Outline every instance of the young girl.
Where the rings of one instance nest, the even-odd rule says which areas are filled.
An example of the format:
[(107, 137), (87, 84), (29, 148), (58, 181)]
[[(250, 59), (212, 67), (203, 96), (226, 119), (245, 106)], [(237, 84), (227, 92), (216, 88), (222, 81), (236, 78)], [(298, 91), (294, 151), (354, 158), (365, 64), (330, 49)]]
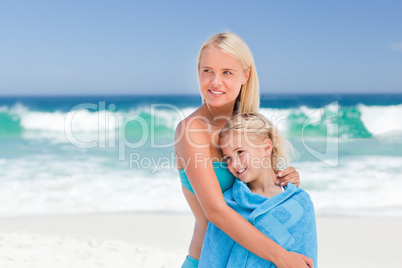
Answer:
[[(224, 192), (224, 198), (228, 205), (240, 214), (267, 236), (289, 251), (297, 252), (313, 259), (315, 268), (317, 265), (317, 243), (315, 218), (313, 205), (309, 196), (304, 190), (300, 189), (289, 183), (286, 189), (276, 185), (276, 172), (286, 166), (289, 160), (288, 153), (291, 148), (290, 144), (283, 138), (269, 121), (261, 115), (256, 113), (235, 114), (219, 134), (219, 140), (225, 160), (231, 173), (237, 178), (232, 188)], [(214, 223), (209, 223), (206, 233), (199, 263), (199, 267), (276, 267), (273, 263), (263, 259), (245, 249), (224, 233)]]

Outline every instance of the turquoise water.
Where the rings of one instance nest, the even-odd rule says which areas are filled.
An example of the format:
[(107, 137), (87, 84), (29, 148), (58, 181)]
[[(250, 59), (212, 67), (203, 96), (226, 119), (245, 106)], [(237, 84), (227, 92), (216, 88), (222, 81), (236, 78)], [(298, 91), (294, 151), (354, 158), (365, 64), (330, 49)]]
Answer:
[[(182, 196), (178, 174), (175, 168), (173, 150), (174, 133), (177, 123), (196, 109), (201, 103), (199, 96), (81, 96), (35, 97), (23, 96), (19, 97), (0, 97), (0, 201), (3, 205), (0, 209), (0, 217), (27, 215), (72, 214), (90, 212), (139, 211), (168, 211), (181, 212), (188, 211), (187, 204)], [(300, 158), (293, 163), (301, 175), (302, 185), (311, 195), (319, 215), (402, 215), (402, 197), (399, 190), (402, 186), (402, 122), (399, 118), (402, 114), (402, 95), (263, 95), (261, 99), (261, 113), (271, 120), (285, 136), (289, 138), (299, 152)]]

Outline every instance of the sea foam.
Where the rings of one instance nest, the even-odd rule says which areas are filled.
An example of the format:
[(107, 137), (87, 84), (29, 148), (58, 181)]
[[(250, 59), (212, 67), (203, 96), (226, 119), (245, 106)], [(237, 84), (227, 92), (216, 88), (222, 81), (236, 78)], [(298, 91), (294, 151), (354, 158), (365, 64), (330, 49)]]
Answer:
[[(301, 137), (302, 133), (307, 136), (319, 136), (324, 137), (339, 136), (345, 138), (364, 138), (372, 135), (379, 136), (393, 134), (402, 135), (402, 121), (398, 120), (398, 115), (402, 114), (402, 105), (388, 106), (366, 106), (361, 104), (355, 107), (340, 107), (333, 105), (318, 109), (301, 106), (297, 108), (276, 109), (272, 108), (261, 108), (260, 112), (272, 122), (286, 137)], [(154, 109), (147, 107), (138, 107), (125, 112), (104, 110), (100, 111), (94, 111), (87, 109), (67, 112), (55, 111), (34, 111), (21, 104), (16, 104), (10, 108), (6, 106), (0, 107), (0, 125), (7, 125), (8, 129), (2, 129), (2, 133), (6, 131), (20, 128), (25, 132), (33, 132), (37, 135), (49, 136), (49, 133), (65, 133), (68, 126), (75, 133), (93, 133), (109, 131), (120, 128), (128, 121), (144, 120), (148, 126), (158, 126), (168, 130), (167, 135), (171, 135), (175, 130), (177, 124), (187, 116), (194, 112), (196, 108), (192, 107), (179, 109), (175, 107), (170, 108), (162, 107)], [(338, 117), (334, 122), (340, 126), (335, 129), (329, 123), (324, 112), (331, 113), (331, 117)]]
[(376, 136), (397, 134), (402, 135), (402, 121), (399, 119), (402, 115), (402, 105), (384, 106), (368, 106), (361, 104), (357, 106), (361, 113), (361, 119), (366, 127), (372, 134)]

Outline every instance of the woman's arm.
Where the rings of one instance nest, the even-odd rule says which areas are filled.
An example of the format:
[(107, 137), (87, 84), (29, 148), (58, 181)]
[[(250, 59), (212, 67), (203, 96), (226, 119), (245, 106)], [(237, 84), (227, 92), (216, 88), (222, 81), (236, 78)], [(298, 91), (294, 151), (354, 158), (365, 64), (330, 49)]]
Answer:
[(176, 151), (178, 154), (198, 200), (204, 211), (208, 219), (238, 243), (248, 250), (261, 257), (274, 263), (279, 267), (307, 267), (306, 263), (312, 266), (311, 259), (296, 253), (289, 252), (263, 234), (239, 214), (229, 207), (224, 200), (220, 187), (213, 168), (211, 164), (211, 155), (209, 146), (210, 142), (210, 137), (203, 127), (195, 122), (192, 125), (191, 131), (183, 122), (178, 127), (176, 133), (184, 133), (181, 139), (177, 140)]
[(298, 187), (300, 186), (300, 181), (299, 174), (295, 169), (294, 167), (289, 167), (285, 169), (278, 172), (278, 175), (277, 173), (278, 178), (276, 182), (276, 185), (286, 186), (289, 182), (293, 184)]

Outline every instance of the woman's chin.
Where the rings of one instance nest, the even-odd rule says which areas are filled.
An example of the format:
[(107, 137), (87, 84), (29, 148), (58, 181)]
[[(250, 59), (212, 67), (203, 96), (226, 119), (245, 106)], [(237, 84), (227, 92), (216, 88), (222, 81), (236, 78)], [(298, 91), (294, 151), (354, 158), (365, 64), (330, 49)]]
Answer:
[(222, 99), (216, 98), (205, 98), (205, 102), (209, 105), (209, 107), (219, 108), (223, 108), (228, 106), (229, 105), (234, 105), (235, 101), (236, 100), (229, 100), (226, 98), (220, 98)]

